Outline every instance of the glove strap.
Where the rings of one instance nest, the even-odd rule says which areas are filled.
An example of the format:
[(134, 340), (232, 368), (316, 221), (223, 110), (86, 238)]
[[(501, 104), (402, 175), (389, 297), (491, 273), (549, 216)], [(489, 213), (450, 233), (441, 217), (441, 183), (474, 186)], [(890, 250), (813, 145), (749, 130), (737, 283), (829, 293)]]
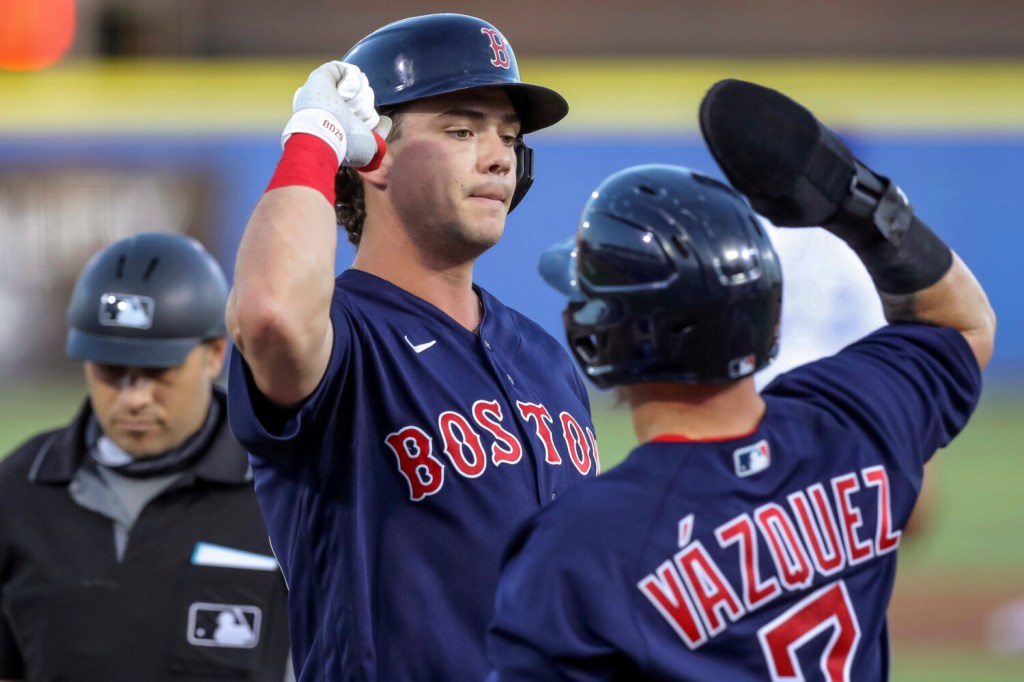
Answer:
[(867, 269), (876, 287), (880, 292), (898, 295), (910, 294), (931, 286), (949, 270), (953, 262), (951, 250), (925, 223), (915, 216), (907, 198), (897, 185), (886, 178), (875, 174), (860, 163), (856, 161), (856, 173), (851, 183), (851, 195), (843, 208), (823, 227), (842, 239), (853, 249)]
[(383, 137), (375, 131), (372, 132), (377, 145), (377, 149), (371, 161), (366, 165), (354, 169), (360, 172), (371, 172), (377, 170), (380, 166), (383, 159), (388, 149), (387, 143)]
[(337, 156), (335, 172), (343, 164), (348, 148), (348, 144), (345, 131), (336, 117), (326, 110), (307, 108), (295, 112), (289, 120), (282, 133), (282, 148), (291, 135), (297, 133), (307, 133), (321, 138), (333, 148)]
[(844, 234), (849, 235), (849, 231), (838, 231), (829, 226), (825, 228), (844, 239), (853, 249), (868, 271), (878, 291), (895, 295), (911, 294), (933, 285), (947, 273), (953, 262), (952, 251), (928, 226), (915, 216), (911, 216), (909, 226), (901, 237), (899, 246), (877, 232), (875, 238), (866, 240), (844, 238)]
[(338, 170), (337, 156), (334, 148), (315, 135), (303, 133), (297, 133), (289, 136), (284, 145), (284, 150), (266, 191), (286, 186), (305, 186), (319, 191), (333, 207), (335, 200), (335, 180)]

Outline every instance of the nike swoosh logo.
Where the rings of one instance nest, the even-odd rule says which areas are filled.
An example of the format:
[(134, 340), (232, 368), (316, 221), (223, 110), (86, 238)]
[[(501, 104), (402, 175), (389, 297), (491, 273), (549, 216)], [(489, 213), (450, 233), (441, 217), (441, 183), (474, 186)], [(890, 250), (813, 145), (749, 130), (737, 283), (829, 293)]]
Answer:
[(431, 347), (436, 344), (436, 339), (431, 341), (418, 344), (414, 344), (409, 340), (407, 336), (403, 337), (412, 349), (418, 354), (423, 352)]

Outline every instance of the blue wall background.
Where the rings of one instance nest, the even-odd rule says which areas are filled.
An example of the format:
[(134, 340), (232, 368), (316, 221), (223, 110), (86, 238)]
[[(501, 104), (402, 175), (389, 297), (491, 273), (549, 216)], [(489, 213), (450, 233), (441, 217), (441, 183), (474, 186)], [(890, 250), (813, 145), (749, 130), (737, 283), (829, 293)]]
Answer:
[[(914, 135), (846, 133), (844, 137), (864, 163), (893, 178), (904, 188), (919, 214), (963, 257), (985, 287), (999, 316), (999, 341), (989, 376), (1024, 380), (1024, 307), (1018, 302), (1024, 223), (1020, 203), (1024, 188), (1019, 160), (1024, 157), (1024, 135)], [(564, 301), (537, 276), (536, 261), (545, 247), (573, 233), (580, 210), (591, 190), (608, 175), (627, 166), (646, 163), (678, 163), (722, 177), (698, 134), (654, 136), (598, 134), (561, 136), (549, 133), (533, 136), (537, 180), (524, 202), (510, 217), (503, 242), (479, 260), (476, 275), (477, 282), (535, 320), (561, 340), (560, 312)], [(51, 138), (0, 139), (0, 166), (12, 168), (109, 164), (121, 168), (187, 168), (204, 173), (214, 187), (217, 243), (210, 245), (230, 274), (235, 251), (249, 214), (263, 192), (280, 152), (273, 135), (222, 137), (177, 135), (173, 136), (93, 137), (55, 141)], [(339, 267), (345, 267), (352, 258), (353, 250), (344, 242), (339, 249)]]

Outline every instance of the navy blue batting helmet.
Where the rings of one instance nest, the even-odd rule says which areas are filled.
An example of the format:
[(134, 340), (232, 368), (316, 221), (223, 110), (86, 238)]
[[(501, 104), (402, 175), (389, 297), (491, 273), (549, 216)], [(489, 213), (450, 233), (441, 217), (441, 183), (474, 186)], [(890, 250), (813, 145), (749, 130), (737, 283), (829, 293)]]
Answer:
[(626, 169), (607, 178), (592, 194), (581, 215), (576, 239), (556, 245), (541, 260), (541, 275), (571, 299), (563, 317), (569, 346), (586, 375), (599, 387), (642, 382), (714, 383), (739, 379), (767, 365), (777, 354), (783, 278), (778, 258), (761, 223), (744, 198), (727, 185), (705, 175), (678, 166), (646, 165)]
[[(563, 97), (549, 88), (522, 82), (514, 52), (508, 41), (492, 24), (472, 16), (445, 13), (413, 17), (388, 24), (362, 39), (341, 60), (356, 65), (365, 74), (374, 93), (376, 107), (380, 110), (424, 98), (476, 88), (499, 86), (505, 90), (520, 120), (522, 135), (553, 125), (566, 116), (569, 106)], [(517, 187), (512, 202), (512, 209), (522, 199), (533, 180), (532, 150), (521, 142), (517, 147)]]
[(480, 87), (501, 86), (505, 89), (520, 119), (523, 135), (553, 125), (568, 113), (568, 105), (563, 97), (551, 89), (522, 82), (515, 55), (510, 44), (494, 26), (478, 18), (459, 14), (434, 14), (405, 19), (384, 26), (359, 41), (341, 60), (359, 67), (366, 76), (373, 90), (377, 107), (388, 107), (427, 97)]
[(199, 343), (226, 335), (224, 317), (228, 291), (227, 281), (218, 263), (195, 239), (176, 233), (141, 233), (109, 245), (94, 256), (81, 272), (76, 282), (68, 309), (69, 331), (65, 351), (70, 358), (122, 366), (147, 367), (172, 367), (180, 365)]

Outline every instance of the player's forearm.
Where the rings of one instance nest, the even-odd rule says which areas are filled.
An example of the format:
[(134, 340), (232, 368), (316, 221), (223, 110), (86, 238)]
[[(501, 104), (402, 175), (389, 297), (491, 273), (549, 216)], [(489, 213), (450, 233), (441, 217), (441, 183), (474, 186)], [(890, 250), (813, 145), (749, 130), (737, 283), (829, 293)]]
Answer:
[(228, 329), (236, 345), (243, 354), (261, 391), (276, 403), (289, 404), (305, 398), (322, 378), (330, 348), (330, 304), (334, 286), (337, 230), (333, 209), (322, 194), (308, 187), (290, 186), (269, 191), (260, 201), (247, 226), (237, 254), (234, 285), (229, 298), (227, 314)]
[(950, 327), (961, 332), (971, 347), (980, 366), (984, 368), (990, 359), (993, 351), (996, 325), (995, 314), (984, 291), (972, 273), (959, 257), (954, 252), (952, 266), (935, 284), (914, 293), (898, 295), (879, 292), (887, 321), (924, 323)]

